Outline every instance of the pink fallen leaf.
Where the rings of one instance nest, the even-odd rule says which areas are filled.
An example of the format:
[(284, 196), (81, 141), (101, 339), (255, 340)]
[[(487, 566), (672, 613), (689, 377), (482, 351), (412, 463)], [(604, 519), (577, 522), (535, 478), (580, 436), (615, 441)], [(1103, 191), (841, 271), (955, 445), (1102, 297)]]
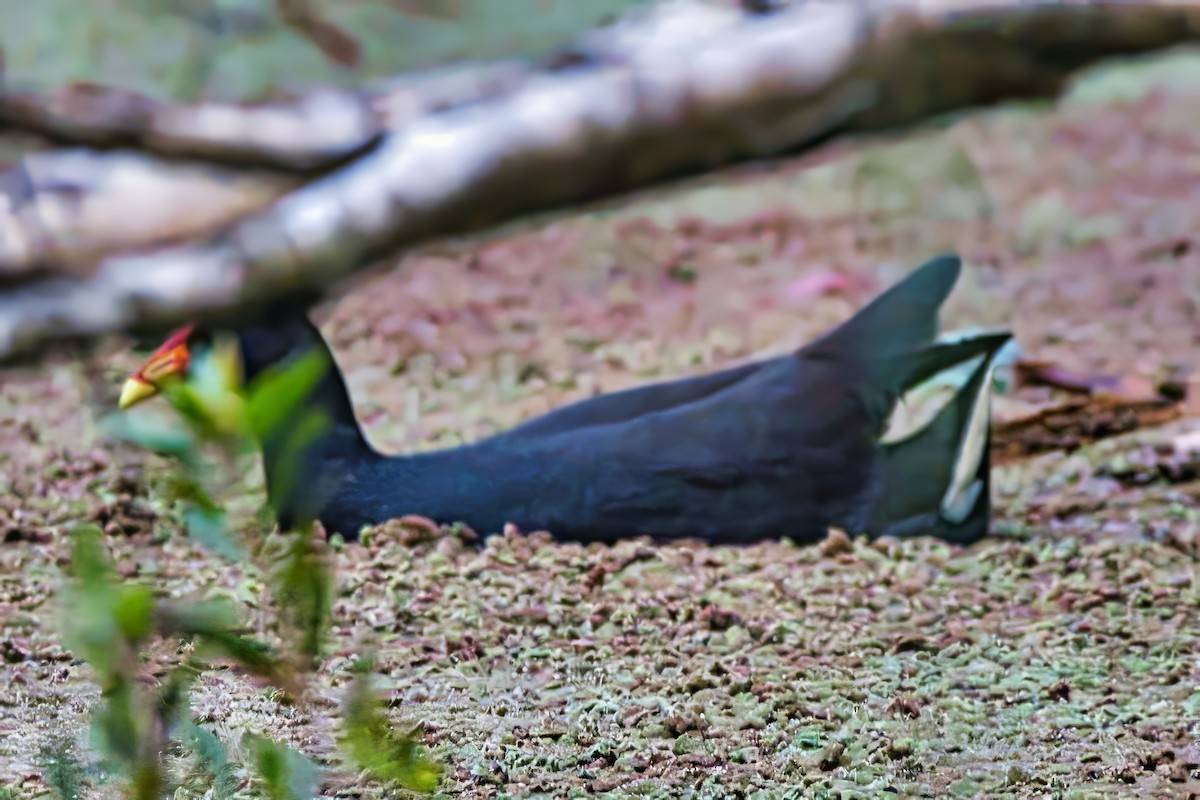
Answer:
[(829, 295), (843, 293), (850, 287), (851, 283), (846, 277), (830, 270), (821, 270), (816, 272), (810, 273), (789, 283), (785, 289), (788, 299), (794, 302), (798, 302)]

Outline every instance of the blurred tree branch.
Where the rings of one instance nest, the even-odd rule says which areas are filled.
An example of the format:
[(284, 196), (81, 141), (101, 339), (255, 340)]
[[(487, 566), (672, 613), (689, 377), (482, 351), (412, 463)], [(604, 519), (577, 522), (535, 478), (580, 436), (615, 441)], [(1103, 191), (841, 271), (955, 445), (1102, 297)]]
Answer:
[(1010, 99), (1055, 96), (1073, 71), (1102, 58), (1159, 49), (1196, 39), (1200, 8), (1193, 0), (1175, 2), (910, 0), (814, 0), (747, 9), (696, 0), (678, 0), (640, 10), (543, 59), (470, 64), (402, 76), (385, 85), (353, 92), (325, 89), (273, 106), (173, 105), (89, 85), (50, 98), (0, 92), (0, 125), (59, 145), (28, 154), (0, 177), (0, 359), (32, 351), (49, 342), (112, 331), (162, 327), (195, 318), (233, 318), (280, 294), (322, 292), (368, 263), (423, 240), (477, 230), (527, 214), (608, 196), (733, 163), (806, 150), (835, 135), (912, 125), (942, 112)]

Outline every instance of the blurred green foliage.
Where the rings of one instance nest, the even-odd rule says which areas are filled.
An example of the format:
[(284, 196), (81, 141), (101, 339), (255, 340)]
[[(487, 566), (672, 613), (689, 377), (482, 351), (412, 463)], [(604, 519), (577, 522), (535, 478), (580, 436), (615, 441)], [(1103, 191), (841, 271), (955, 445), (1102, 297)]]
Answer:
[(383, 781), (394, 781), (413, 791), (430, 792), (436, 788), (441, 770), (421, 755), (413, 734), (398, 735), (393, 731), (384, 714), (381, 700), (371, 691), (370, 676), (373, 671), (373, 658), (364, 658), (356, 662), (354, 669), (355, 678), (345, 698), (343, 707), (344, 721), (342, 744), (351, 759), (374, 778)]
[(260, 735), (248, 734), (243, 742), (254, 754), (256, 770), (266, 795), (271, 800), (297, 800), (316, 796), (318, 769), (314, 763), (293, 749)]
[[(178, 415), (181, 430), (157, 429), (123, 421), (108, 426), (109, 432), (172, 460), (170, 486), (190, 536), (203, 547), (224, 559), (249, 559), (267, 580), (277, 612), (275, 627), (285, 652), (246, 634), (239, 610), (231, 600), (200, 597), (184, 600), (159, 597), (151, 586), (118, 578), (99, 526), (82, 525), (71, 533), (70, 580), (61, 592), (63, 644), (94, 668), (102, 699), (93, 714), (92, 739), (107, 768), (127, 781), (127, 797), (137, 800), (160, 800), (176, 791), (163, 759), (174, 743), (191, 753), (214, 798), (231, 797), (239, 782), (238, 771), (250, 768), (261, 791), (272, 800), (307, 800), (317, 793), (321, 770), (301, 753), (252, 731), (241, 742), (252, 764), (236, 765), (221, 739), (193, 721), (188, 699), (193, 682), (208, 666), (207, 658), (225, 659), (296, 698), (304, 691), (306, 678), (318, 668), (329, 623), (336, 581), (329, 547), (315, 536), (312, 520), (299, 520), (296, 530), (259, 541), (232, 527), (217, 495), (237, 482), (228, 479), (237, 461), (286, 424), (301, 448), (324, 430), (327, 421), (319, 412), (306, 410), (307, 400), (328, 366), (327, 356), (314, 352), (267, 371), (243, 388), (236, 341), (218, 337), (211, 348), (193, 352), (188, 378), (160, 388)], [(415, 738), (390, 731), (380, 701), (370, 694), (367, 675), (357, 674), (343, 710), (347, 757), (379, 780), (426, 793), (436, 788), (440, 769), (423, 756)], [(143, 654), (155, 637), (191, 643), (186, 656), (151, 688), (141, 679)], [(78, 797), (90, 776), (65, 750), (46, 756), (46, 776), (63, 799)]]

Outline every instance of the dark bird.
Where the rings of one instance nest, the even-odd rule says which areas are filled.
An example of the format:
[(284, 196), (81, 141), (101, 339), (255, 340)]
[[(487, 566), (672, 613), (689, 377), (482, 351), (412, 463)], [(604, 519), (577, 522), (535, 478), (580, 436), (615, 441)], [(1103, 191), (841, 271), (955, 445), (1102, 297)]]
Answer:
[[(692, 536), (711, 543), (740, 543), (785, 536), (802, 543), (821, 540), (832, 525), (853, 534), (939, 537), (964, 544), (987, 535), (989, 514), (990, 379), (996, 353), (1012, 338), (1008, 331), (984, 333), (954, 341), (936, 340), (938, 311), (961, 273), (960, 259), (942, 255), (921, 266), (842, 324), (792, 353), (700, 376), (662, 382), (582, 400), (480, 441), (434, 452), (396, 456), (382, 455), (369, 444), (358, 425), (342, 375), (320, 333), (300, 306), (236, 331), (244, 382), (315, 347), (328, 359), (328, 369), (296, 413), (320, 408), (332, 423), (319, 438), (297, 443), (298, 419), (286, 419), (261, 441), (269, 502), (282, 528), (316, 517), (329, 530), (353, 538), (363, 526), (414, 513), (444, 524), (461, 522), (486, 535), (513, 523), (523, 531), (547, 530), (560, 539), (606, 542), (642, 534), (662, 541)], [(906, 439), (884, 443), (885, 427), (901, 395), (953, 366), (969, 371), (969, 378), (928, 424)], [(177, 332), (127, 381), (119, 404), (123, 409), (156, 393), (164, 380), (186, 375), (192, 351), (213, 334), (191, 325)], [(284, 466), (296, 480), (280, 480)]]

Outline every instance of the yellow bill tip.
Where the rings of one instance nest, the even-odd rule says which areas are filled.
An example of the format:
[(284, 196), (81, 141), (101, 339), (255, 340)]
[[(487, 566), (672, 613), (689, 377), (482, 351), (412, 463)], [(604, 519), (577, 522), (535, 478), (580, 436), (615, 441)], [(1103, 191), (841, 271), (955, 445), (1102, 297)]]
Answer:
[(154, 385), (136, 376), (131, 376), (124, 384), (118, 402), (118, 409), (124, 410), (154, 396), (158, 391)]

